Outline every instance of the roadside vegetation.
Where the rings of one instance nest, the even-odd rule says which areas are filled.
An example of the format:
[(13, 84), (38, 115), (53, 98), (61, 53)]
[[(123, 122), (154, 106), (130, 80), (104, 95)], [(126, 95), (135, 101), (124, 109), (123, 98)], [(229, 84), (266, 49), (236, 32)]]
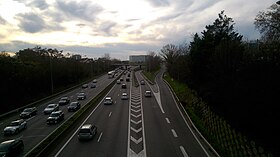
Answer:
[(115, 60), (111, 60), (108, 55), (108, 54), (101, 58), (95, 60), (87, 58), (83, 58), (79, 55), (63, 55), (62, 51), (50, 48), (50, 49), (38, 47), (19, 50), (16, 55), (11, 57), (4, 52), (0, 53), (0, 84), (1, 88), (0, 92), (1, 98), (1, 108), (0, 115), (7, 112), (21, 107), (35, 101), (54, 94), (93, 78), (114, 68), (114, 67), (110, 65), (121, 61)]
[[(161, 50), (161, 54), (166, 64), (167, 72), (174, 82), (179, 82), (188, 86), (183, 87), (177, 84), (173, 86), (181, 101), (188, 111), (202, 126), (202, 132), (216, 143), (216, 148), (220, 149), (223, 156), (270, 156), (267, 152), (272, 152), (275, 156), (279, 156), (279, 144), (278, 140), (271, 140), (279, 136), (279, 128), (277, 124), (280, 117), (277, 103), (280, 91), (280, 29), (280, 23), (279, 19), (280, 5), (274, 4), (266, 11), (259, 13), (255, 19), (255, 25), (262, 35), (261, 40), (249, 41), (244, 41), (243, 36), (234, 30), (234, 23), (233, 19), (227, 16), (224, 11), (220, 12), (217, 19), (211, 24), (206, 26), (201, 34), (194, 34), (192, 42), (177, 46), (173, 44), (165, 45)], [(196, 93), (195, 97), (188, 95), (184, 88), (189, 88)]]

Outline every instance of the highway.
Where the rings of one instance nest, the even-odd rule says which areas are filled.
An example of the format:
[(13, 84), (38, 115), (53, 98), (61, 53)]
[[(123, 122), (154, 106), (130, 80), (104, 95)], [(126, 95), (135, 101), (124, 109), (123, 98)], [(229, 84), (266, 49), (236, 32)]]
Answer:
[(43, 114), (43, 111), (46, 106), (51, 103), (58, 103), (59, 99), (64, 96), (68, 96), (70, 98), (70, 102), (75, 101), (77, 101), (77, 93), (82, 92), (86, 93), (87, 97), (85, 100), (81, 100), (80, 102), (82, 107), (101, 92), (104, 89), (115, 79), (109, 79), (107, 75), (107, 74), (96, 79), (98, 80), (96, 88), (83, 88), (79, 87), (67, 93), (62, 94), (51, 100), (45, 103), (38, 106), (37, 109), (37, 115), (30, 118), (26, 120), (27, 122), (27, 129), (23, 130), (23, 131), (16, 135), (6, 136), (3, 135), (3, 130), (5, 127), (7, 125), (13, 120), (19, 119), (19, 115), (20, 113), (17, 115), (1, 121), (0, 126), (1, 131), (2, 129), (0, 136), (0, 141), (4, 141), (9, 139), (22, 138), (25, 146), (24, 150), (23, 155), (30, 151), (31, 149), (39, 143), (59, 126), (74, 114), (74, 112), (68, 112), (67, 110), (67, 106), (69, 105), (60, 106), (60, 110), (64, 111), (65, 118), (63, 121), (58, 124), (52, 125), (48, 125), (46, 124), (46, 120), (48, 116)]
[[(112, 105), (105, 105), (101, 101), (82, 124), (77, 124), (76, 128), (48, 155), (61, 157), (74, 156), (81, 157), (94, 156), (103, 157), (108, 156), (112, 157), (116, 156), (139, 157), (168, 157), (172, 156), (185, 157), (207, 157), (214, 156), (204, 148), (204, 144), (200, 142), (198, 138), (194, 136), (184, 117), (172, 95), (171, 91), (162, 79), (163, 70), (158, 73), (156, 79), (157, 85), (150, 85), (146, 80), (146, 84), (138, 87), (132, 86), (131, 82), (124, 82), (128, 85), (128, 89), (122, 89), (120, 85), (116, 84), (107, 95), (112, 97), (115, 103)], [(79, 128), (85, 123), (90, 123), (96, 125), (98, 128), (98, 132), (93, 140), (83, 142), (78, 140), (77, 133)], [(129, 100), (121, 100), (120, 95), (121, 97), (122, 92), (127, 92), (130, 96)], [(145, 97), (143, 93), (147, 90), (151, 90), (153, 94), (152, 97)], [(143, 76), (138, 72), (136, 72), (137, 81), (144, 80)]]

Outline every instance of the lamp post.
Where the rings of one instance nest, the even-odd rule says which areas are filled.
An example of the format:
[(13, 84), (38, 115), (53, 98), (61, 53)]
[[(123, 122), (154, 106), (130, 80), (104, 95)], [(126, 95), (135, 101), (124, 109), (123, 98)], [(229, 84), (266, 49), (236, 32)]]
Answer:
[(53, 94), (53, 72), (52, 68), (53, 70), (52, 65), (52, 49), (47, 50), (49, 51), (49, 55), (50, 65), (50, 73), (51, 87), (51, 94)]

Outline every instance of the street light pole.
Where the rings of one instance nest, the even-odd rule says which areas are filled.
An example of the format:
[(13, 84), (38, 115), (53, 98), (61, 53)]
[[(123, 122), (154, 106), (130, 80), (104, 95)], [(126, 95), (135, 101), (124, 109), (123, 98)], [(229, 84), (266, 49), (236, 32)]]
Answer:
[[(51, 87), (51, 94), (53, 94), (53, 74), (52, 61), (52, 52), (48, 52), (50, 53), (49, 60), (50, 58), (50, 73)], [(51, 51), (52, 51), (52, 50), (51, 49)]]

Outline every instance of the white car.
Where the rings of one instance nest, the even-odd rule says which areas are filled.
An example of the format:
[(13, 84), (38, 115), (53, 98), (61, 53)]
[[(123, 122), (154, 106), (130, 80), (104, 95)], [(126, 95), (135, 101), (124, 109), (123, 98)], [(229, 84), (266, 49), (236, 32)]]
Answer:
[(113, 101), (111, 97), (106, 97), (104, 100), (104, 105), (109, 105), (113, 104)]
[(9, 125), (5, 128), (4, 129), (4, 135), (11, 135), (19, 133), (20, 131), (27, 128), (27, 122), (25, 120), (21, 119), (13, 121), (12, 121), (10, 125)]
[(57, 104), (49, 104), (44, 110), (44, 114), (50, 114), (55, 111), (58, 111), (59, 109), (59, 105)]
[(145, 91), (145, 95), (144, 93), (145, 97), (151, 97), (152, 95), (151, 91), (150, 92), (149, 90)]
[(77, 100), (82, 100), (86, 99), (86, 94), (82, 92), (80, 93), (78, 93), (77, 98)]
[(127, 100), (128, 98), (128, 94), (126, 93), (122, 93), (121, 99), (123, 100)]

